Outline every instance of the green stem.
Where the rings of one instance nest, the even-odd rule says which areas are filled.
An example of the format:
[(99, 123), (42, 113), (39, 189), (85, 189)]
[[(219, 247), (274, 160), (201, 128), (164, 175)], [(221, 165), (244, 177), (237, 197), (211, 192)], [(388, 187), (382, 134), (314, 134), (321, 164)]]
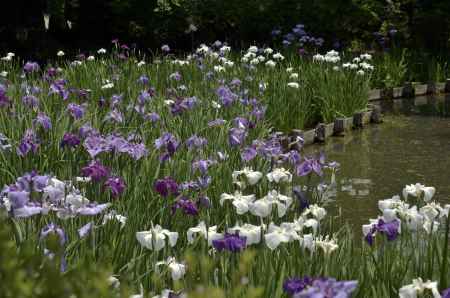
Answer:
[(448, 261), (449, 242), (450, 224), (450, 215), (448, 215), (447, 218), (445, 233), (444, 248), (442, 261), (441, 268), (441, 273), (439, 286), (443, 289), (447, 288), (447, 280), (448, 276), (447, 271), (449, 266)]

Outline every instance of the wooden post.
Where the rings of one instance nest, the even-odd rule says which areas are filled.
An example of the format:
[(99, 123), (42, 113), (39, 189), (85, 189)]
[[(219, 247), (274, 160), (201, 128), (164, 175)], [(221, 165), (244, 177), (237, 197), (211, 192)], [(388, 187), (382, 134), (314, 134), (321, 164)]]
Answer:
[(450, 93), (450, 79), (447, 79), (445, 85), (445, 93)]
[(319, 123), (316, 128), (315, 131), (315, 141), (321, 143), (325, 142), (325, 137), (326, 139), (325, 132), (325, 124), (323, 123)]
[(394, 94), (393, 89), (394, 88), (384, 88), (382, 91), (381, 95), (381, 99), (385, 100), (390, 99), (392, 99)]
[(375, 105), (372, 107), (371, 122), (376, 123), (381, 123), (383, 122), (381, 112), (381, 107), (377, 105)]
[(402, 97), (409, 98), (415, 97), (414, 96), (414, 90), (411, 82), (405, 82), (405, 85), (404, 85)]
[(362, 128), (363, 126), (363, 112), (358, 112), (354, 114), (353, 121), (353, 126), (356, 128)]

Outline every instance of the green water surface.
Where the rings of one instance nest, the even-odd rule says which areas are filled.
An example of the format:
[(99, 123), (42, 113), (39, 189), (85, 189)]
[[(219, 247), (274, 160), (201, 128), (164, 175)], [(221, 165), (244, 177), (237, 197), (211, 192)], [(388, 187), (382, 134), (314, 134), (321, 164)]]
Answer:
[(332, 137), (325, 145), (315, 146), (308, 150), (324, 150), (328, 160), (335, 160), (341, 164), (340, 170), (337, 177), (337, 189), (335, 202), (330, 206), (334, 214), (340, 214), (339, 221), (348, 222), (353, 225), (361, 225), (367, 222), (369, 218), (376, 218), (379, 213), (377, 206), (378, 200), (389, 198), (396, 194), (401, 194), (403, 187), (407, 184), (421, 183), (427, 186), (433, 186), (437, 189), (435, 200), (441, 203), (450, 203), (450, 97), (421, 98), (391, 101), (384, 117), (384, 123), (368, 125), (364, 130), (354, 130), (343, 137)]

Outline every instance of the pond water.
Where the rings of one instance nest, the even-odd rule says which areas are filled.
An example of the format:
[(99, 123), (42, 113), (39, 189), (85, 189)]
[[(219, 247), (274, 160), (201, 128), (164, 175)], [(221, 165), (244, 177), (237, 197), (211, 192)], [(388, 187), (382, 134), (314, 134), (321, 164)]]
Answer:
[(324, 150), (328, 160), (334, 160), (340, 163), (341, 167), (337, 177), (337, 187), (336, 202), (330, 205), (335, 214), (340, 214), (338, 221), (347, 222), (353, 225), (361, 225), (367, 223), (369, 218), (375, 218), (379, 213), (377, 206), (378, 200), (389, 198), (396, 194), (400, 194), (405, 185), (419, 183), (436, 187), (437, 191), (435, 197), (438, 202), (445, 203), (450, 203), (450, 96), (426, 97), (392, 101), (388, 104), (383, 103), (385, 111), (384, 123), (377, 125), (370, 125), (362, 130), (354, 130), (343, 137), (332, 137), (327, 144), (319, 146), (313, 146), (306, 151)]

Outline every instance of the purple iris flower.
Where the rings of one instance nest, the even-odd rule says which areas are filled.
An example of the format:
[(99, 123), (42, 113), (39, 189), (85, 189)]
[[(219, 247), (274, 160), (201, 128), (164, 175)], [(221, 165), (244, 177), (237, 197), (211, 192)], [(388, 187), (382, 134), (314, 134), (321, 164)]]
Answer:
[(70, 133), (65, 133), (61, 142), (61, 147), (65, 147), (65, 146), (74, 148), (75, 147), (79, 145), (81, 141), (80, 139), (77, 135)]
[(51, 223), (42, 228), (40, 235), (40, 240), (42, 241), (48, 237), (53, 234), (57, 236), (59, 241), (60, 246), (64, 246), (67, 241), (67, 238), (63, 229), (53, 223)]
[(179, 99), (171, 105), (171, 113), (174, 115), (178, 115), (186, 111), (193, 109), (197, 102), (197, 98), (194, 96), (195, 97), (191, 97), (183, 99)]
[(105, 183), (104, 185), (107, 187), (109, 187), (114, 198), (115, 197), (119, 197), (124, 191), (126, 186), (124, 181), (121, 177), (115, 176), (113, 177), (109, 177)]
[[(93, 158), (97, 155), (103, 152), (106, 152), (110, 150), (110, 146), (105, 138), (101, 137), (102, 136), (91, 135), (86, 138), (83, 145), (90, 155), (92, 159)], [(80, 135), (84, 135), (83, 134), (80, 128)]]
[(234, 87), (238, 87), (241, 86), (242, 82), (240, 79), (236, 78), (235, 78), (230, 82), (230, 86)]
[(100, 213), (101, 213), (110, 207), (111, 204), (110, 203), (100, 204), (94, 203), (90, 203), (86, 205), (77, 209), (77, 213), (81, 215), (88, 216), (94, 216)]
[(192, 164), (192, 169), (194, 170), (198, 169), (199, 170), (201, 174), (205, 175), (207, 173), (208, 169), (211, 165), (215, 164), (217, 162), (214, 160), (209, 159), (203, 160), (205, 159), (199, 159), (201, 160), (194, 161)]
[(80, 238), (84, 238), (89, 234), (92, 229), (93, 225), (93, 222), (90, 222), (86, 224), (82, 226), (82, 227), (78, 229), (78, 234)]
[(49, 176), (45, 175), (37, 175), (37, 174), (32, 176), (32, 180), (33, 190), (41, 193), (48, 184), (49, 178)]
[(305, 35), (306, 33), (303, 28), (298, 27), (294, 27), (292, 30), (293, 33), (299, 36)]
[(134, 160), (138, 160), (142, 158), (143, 157), (148, 155), (148, 151), (146, 147), (143, 143), (138, 143), (134, 144), (130, 143), (129, 144), (127, 152)]
[(77, 94), (77, 95), (79, 99), (83, 100), (87, 100), (89, 96), (89, 93), (90, 91), (86, 89), (79, 89), (74, 92)]
[(51, 85), (50, 83), (50, 88), (49, 95), (54, 94), (58, 94), (63, 100), (67, 100), (69, 96), (70, 92), (65, 88), (66, 83), (68, 83), (65, 80), (61, 79), (57, 80), (55, 80)]
[(154, 112), (153, 112), (151, 113), (150, 113), (144, 116), (144, 119), (148, 120), (153, 123), (159, 122), (160, 118), (159, 114), (158, 114)]
[(283, 283), (283, 289), (287, 294), (292, 295), (293, 295), (302, 291), (307, 287), (312, 285), (313, 279), (309, 277), (305, 276), (307, 277), (299, 278), (296, 277), (288, 279)]
[(301, 157), (300, 153), (296, 150), (290, 150), (286, 155), (285, 161), (289, 162), (290, 164), (294, 166), (299, 164), (301, 161)]
[(203, 175), (197, 178), (197, 184), (200, 189), (207, 189), (210, 184), (212, 180), (213, 179), (209, 176), (205, 174), (203, 174)]
[(138, 100), (140, 105), (144, 105), (146, 103), (150, 101), (151, 97), (150, 93), (148, 91), (144, 90), (142, 91), (141, 91), (138, 97)]
[(174, 214), (175, 213), (177, 209), (182, 209), (183, 213), (187, 215), (197, 216), (199, 212), (196, 203), (190, 200), (186, 197), (182, 197), (178, 199), (177, 199), (173, 205), (172, 206), (172, 214)]
[(169, 159), (172, 157), (178, 148), (180, 143), (179, 142), (172, 134), (168, 133), (164, 133), (161, 137), (155, 140), (155, 145), (156, 149), (160, 149), (158, 150), (164, 149), (164, 151), (161, 155), (160, 157), (160, 161), (165, 161)]
[(20, 208), (15, 209), (11, 209), (13, 217), (18, 218), (27, 218), (38, 214), (45, 213), (49, 210), (42, 208), (42, 206), (38, 203), (32, 202), (28, 202), (27, 204)]
[(26, 73), (30, 73), (39, 71), (40, 68), (38, 63), (34, 62), (32, 62), (28, 61), (23, 67), (23, 69)]
[(396, 239), (397, 238), (400, 231), (400, 222), (398, 219), (394, 219), (394, 220), (390, 222), (386, 222), (381, 218), (380, 218), (377, 223), (373, 224), (371, 229), (367, 234), (365, 237), (366, 242), (370, 245), (373, 245), (374, 238), (377, 232), (379, 232), (382, 234), (386, 235), (388, 241), (392, 241)]
[(36, 153), (38, 149), (39, 145), (39, 142), (35, 132), (31, 129), (27, 129), (21, 142), (18, 147), (17, 151), (18, 155), (22, 156), (23, 157), (27, 155), (30, 151), (34, 153)]
[[(42, 192), (44, 189), (48, 184), (49, 180), (49, 176), (47, 175), (40, 175), (35, 171), (30, 172), (32, 173), (27, 173), (17, 179), (16, 184), (17, 185), (21, 185), (22, 189), (26, 189), (29, 191), (33, 190), (34, 191), (38, 192)], [(27, 187), (23, 186), (27, 185)]]
[(111, 98), (110, 103), (111, 107), (115, 107), (119, 105), (123, 100), (123, 96), (122, 94), (118, 95), (115, 94), (111, 96)]
[(272, 136), (268, 139), (263, 141), (259, 140), (254, 140), (252, 143), (252, 147), (256, 148), (258, 152), (259, 155), (266, 158), (266, 159), (270, 159), (273, 157), (277, 157), (281, 155), (283, 151), (282, 148), (281, 143), (278, 137), (276, 136)]
[(346, 298), (351, 297), (352, 293), (357, 287), (359, 281), (337, 281), (332, 278), (318, 278), (313, 281), (311, 286), (308, 287), (302, 291), (294, 295), (293, 297), (298, 298), (316, 298), (320, 297), (327, 298), (337, 297), (342, 298)]
[(316, 39), (315, 44), (317, 47), (322, 47), (322, 46), (324, 43), (324, 39), (320, 37)]
[(182, 78), (181, 74), (177, 71), (177, 72), (170, 74), (169, 77), (171, 80), (180, 81)]
[(27, 204), (29, 200), (30, 193), (26, 191), (11, 191), (9, 192), (8, 193), (8, 199), (11, 205), (11, 208), (15, 209), (19, 209), (25, 206), (25, 204)]
[(112, 150), (120, 153), (124, 153), (128, 151), (129, 143), (126, 139), (119, 135), (113, 134), (111, 134), (107, 136), (106, 135), (105, 141), (106, 145), (107, 143), (108, 151)]
[(69, 112), (74, 119), (80, 119), (84, 116), (85, 112), (85, 108), (84, 106), (73, 103), (69, 103), (67, 108)]
[(198, 137), (197, 135), (192, 135), (191, 137), (186, 140), (186, 144), (189, 149), (190, 150), (195, 149), (199, 149), (207, 145), (207, 139), (202, 137)]
[(10, 104), (10, 100), (8, 96), (7, 95), (7, 89), (4, 85), (0, 84), (0, 108), (8, 106)]
[(178, 189), (179, 188), (177, 183), (173, 178), (169, 177), (165, 177), (164, 179), (158, 179), (154, 184), (154, 190), (159, 193), (162, 197), (166, 198), (170, 195), (172, 195), (176, 196), (179, 194)]
[(57, 74), (57, 69), (53, 67), (50, 67), (46, 70), (45, 75), (47, 79), (49, 79), (56, 76)]
[(185, 181), (179, 185), (179, 189), (182, 191), (198, 191), (200, 188), (199, 184), (195, 181)]
[(198, 101), (196, 96), (191, 96), (193, 97), (189, 97), (185, 98), (182, 102), (182, 106), (186, 109), (184, 110), (190, 110), (194, 108)]
[(42, 192), (45, 187), (46, 187), (48, 183), (49, 177), (45, 175), (38, 175), (37, 171), (33, 171), (30, 173), (26, 173), (22, 176), (18, 178), (17, 177), (16, 183), (14, 186), (15, 191), (16, 190), (22, 190), (28, 192), (34, 191), (41, 192)]
[(90, 177), (95, 181), (99, 181), (109, 176), (110, 170), (106, 167), (102, 165), (99, 161), (95, 160), (92, 160), (89, 165), (81, 169), (81, 172), (84, 177)]
[(442, 298), (450, 298), (450, 288), (446, 289), (442, 292), (442, 295), (441, 293)]
[(226, 123), (226, 120), (222, 119), (217, 119), (213, 120), (209, 122), (208, 123), (208, 127), (213, 127), (220, 126)]
[(227, 250), (231, 252), (238, 252), (242, 250), (246, 247), (246, 237), (242, 236), (240, 236), (236, 233), (237, 234), (233, 234), (225, 233), (225, 234), (224, 238), (218, 240), (214, 240), (212, 241), (213, 247), (219, 251)]
[(145, 75), (141, 75), (138, 80), (138, 82), (144, 85), (147, 85), (148, 84), (150, 80), (149, 80), (148, 76)]
[(147, 155), (148, 151), (144, 143), (133, 143), (120, 136), (121, 135), (111, 134), (105, 138), (101, 136), (96, 135), (88, 136), (84, 142), (84, 146), (93, 159), (98, 154), (104, 152), (108, 152), (113, 151), (121, 153), (125, 153), (132, 157), (134, 160), (138, 160)]
[(226, 107), (230, 106), (237, 98), (237, 95), (233, 93), (229, 87), (225, 86), (220, 86), (216, 91), (216, 93), (219, 98), (220, 99), (223, 106)]
[(81, 138), (86, 138), (90, 136), (98, 135), (99, 133), (98, 131), (93, 128), (90, 124), (86, 123), (81, 126), (79, 130), (79, 134)]
[(321, 153), (319, 157), (320, 158), (307, 158), (305, 157), (303, 162), (296, 167), (296, 172), (298, 176), (305, 176), (311, 173), (311, 172), (315, 172), (318, 176), (322, 176), (324, 174), (323, 173), (322, 169), (325, 164), (325, 158), (323, 153)]
[(43, 129), (47, 131), (48, 130), (52, 128), (52, 125), (51, 120), (45, 113), (39, 112), (36, 118), (36, 119), (32, 120), (35, 125), (39, 124)]
[(271, 35), (274, 37), (280, 35), (282, 33), (281, 30), (277, 29), (275, 29), (271, 31)]
[(123, 121), (124, 121), (122, 112), (115, 108), (114, 108), (106, 115), (105, 120), (112, 120), (116, 122), (117, 123), (123, 123)]
[(145, 120), (145, 115), (146, 109), (145, 104), (142, 104), (140, 103), (134, 106), (134, 110), (139, 114), (144, 117)]
[(198, 204), (202, 207), (206, 208), (210, 208), (212, 204), (211, 205), (211, 200), (205, 195), (200, 195), (198, 202)]
[(252, 117), (253, 115), (257, 121), (262, 121), (260, 120), (264, 119), (265, 113), (267, 108), (265, 106), (263, 107), (255, 106), (252, 111), (251, 113)]
[[(27, 106), (30, 108), (34, 108), (38, 107), (39, 103), (39, 99), (36, 96), (32, 95), (27, 95), (22, 97), (22, 102)], [(0, 92), (0, 99), (1, 97), (1, 90)], [(0, 101), (1, 103), (1, 99)]]
[(234, 126), (241, 129), (245, 129), (249, 128), (250, 125), (248, 119), (247, 119), (243, 117), (236, 117), (233, 121)]
[(289, 33), (284, 36), (287, 41), (294, 41), (296, 37), (295, 36), (293, 33)]
[[(41, 229), (40, 236), (40, 241), (44, 241), (45, 239), (51, 235), (55, 235), (58, 239), (59, 244), (62, 249), (64, 249), (64, 247), (67, 241), (67, 237), (63, 229), (53, 223), (51, 223)], [(67, 264), (64, 253), (61, 257), (61, 261), (60, 268), (61, 272), (65, 272), (67, 268)], [(47, 256), (54, 257), (55, 253), (45, 249), (44, 251)]]
[(248, 162), (254, 159), (257, 155), (257, 150), (255, 148), (251, 147), (247, 147), (243, 149), (241, 153), (241, 158), (246, 162)]
[(293, 193), (295, 197), (299, 202), (300, 206), (300, 211), (302, 211), (307, 208), (308, 208), (310, 204), (305, 192), (302, 190), (300, 186), (295, 186), (293, 189)]
[(235, 128), (231, 128), (229, 131), (229, 137), (228, 139), (231, 146), (237, 146), (242, 145), (247, 135), (247, 133), (245, 129)]
[(287, 40), (283, 40), (282, 43), (284, 47), (287, 47), (291, 45), (291, 41)]

